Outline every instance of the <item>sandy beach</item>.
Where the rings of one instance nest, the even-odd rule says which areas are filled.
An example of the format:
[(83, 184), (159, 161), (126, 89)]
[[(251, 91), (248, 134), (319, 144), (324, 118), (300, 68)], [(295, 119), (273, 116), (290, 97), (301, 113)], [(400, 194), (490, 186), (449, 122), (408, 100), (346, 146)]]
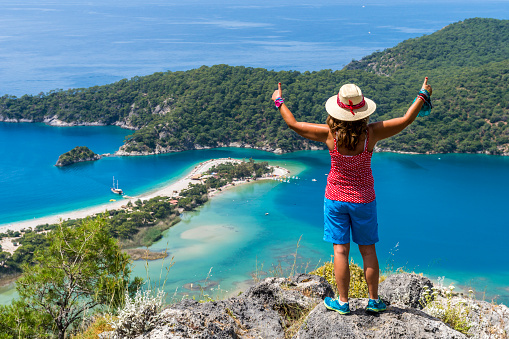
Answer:
[[(45, 217), (0, 225), (0, 234), (9, 230), (16, 231), (29, 228), (33, 228), (39, 225), (57, 223), (63, 220), (84, 218), (90, 216), (110, 210), (119, 209), (130, 201), (134, 202), (139, 199), (144, 200), (148, 200), (157, 196), (163, 196), (168, 197), (177, 196), (180, 191), (188, 187), (190, 183), (198, 181), (192, 179), (195, 175), (204, 173), (214, 166), (224, 163), (239, 163), (243, 160), (227, 158), (220, 159), (212, 159), (201, 163), (196, 166), (187, 174), (182, 178), (159, 189), (136, 196), (125, 198), (118, 196), (116, 201), (108, 203), (77, 210), (60, 213)], [(5, 238), (0, 241), (3, 251), (12, 252), (16, 249), (9, 238)], [(291, 172), (284, 168), (272, 166), (274, 170), (271, 176), (282, 176), (287, 175)], [(244, 184), (246, 181), (237, 181), (234, 185)], [(269, 179), (269, 178), (260, 178), (257, 180)], [(208, 195), (213, 196), (218, 191)]]

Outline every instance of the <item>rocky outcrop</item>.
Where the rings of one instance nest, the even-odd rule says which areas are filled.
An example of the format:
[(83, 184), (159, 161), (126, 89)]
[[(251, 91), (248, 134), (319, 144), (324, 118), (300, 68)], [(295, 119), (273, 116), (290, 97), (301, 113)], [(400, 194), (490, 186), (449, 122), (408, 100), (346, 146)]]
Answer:
[(66, 127), (79, 126), (105, 126), (106, 124), (99, 122), (78, 122), (80, 121), (66, 122), (61, 120), (55, 115), (56, 116), (49, 117), (45, 117), (43, 121), (46, 124), (52, 126)]
[(420, 302), (425, 286), (431, 291), (433, 284), (430, 279), (427, 278), (420, 275), (408, 273), (400, 273), (402, 274), (391, 275), (386, 278), (384, 282), (381, 283), (379, 289), (379, 294), (383, 296), (384, 300), (389, 304), (398, 303), (417, 309), (422, 309), (423, 307), (422, 303)]
[(387, 311), (375, 315), (366, 311), (367, 299), (352, 299), (350, 302), (351, 314), (347, 316), (342, 316), (335, 312), (328, 311), (322, 302), (310, 313), (302, 327), (294, 338), (304, 339), (319, 338), (408, 338), (425, 338), (434, 339), (438, 338), (459, 339), (468, 337), (452, 329), (438, 319), (434, 318), (419, 310), (400, 304), (394, 304), (388, 307)]
[[(389, 277), (380, 284), (380, 293), (388, 305), (387, 311), (379, 314), (375, 314), (366, 311), (368, 299), (350, 299), (351, 314), (347, 316), (342, 316), (326, 309), (323, 303), (319, 303), (310, 313), (294, 338), (304, 339), (319, 338), (431, 338), (467, 338), (465, 335), (452, 329), (441, 321), (423, 312), (418, 309), (418, 301), (421, 297), (424, 290), (423, 286), (432, 285), (430, 279), (414, 274), (397, 274)], [(386, 298), (382, 291), (389, 292), (390, 297)]]
[(118, 121), (113, 124), (114, 125), (120, 127), (124, 129), (137, 130), (141, 129), (140, 128), (132, 125), (130, 121), (129, 121), (123, 120), (125, 121)]
[(242, 296), (242, 298), (260, 302), (268, 308), (279, 311), (283, 310), (286, 315), (286, 310), (308, 309), (315, 306), (317, 302), (321, 302), (326, 296), (333, 297), (334, 293), (331, 287), (324, 278), (313, 275), (302, 274), (297, 276), (289, 278), (268, 278), (248, 289)]
[[(433, 286), (433, 283), (426, 277), (420, 275), (407, 273), (402, 273), (387, 277), (385, 281), (380, 284), (379, 292), (383, 297), (387, 304), (396, 307), (400, 305), (410, 306), (413, 309), (418, 309), (431, 316), (442, 316), (447, 312), (450, 317), (457, 316), (461, 317), (469, 328), (468, 333), (470, 337), (478, 339), (505, 339), (509, 337), (509, 308), (504, 305), (498, 305), (474, 299), (473, 293), (468, 296), (458, 293), (454, 293), (449, 287)], [(425, 302), (426, 298), (424, 297), (428, 293), (429, 299)]]
[(7, 117), (2, 114), (0, 114), (0, 122), (8, 122), (15, 123), (28, 122), (30, 123), (34, 121), (32, 119), (20, 118), (22, 119), (11, 118)]
[(120, 146), (119, 150), (114, 153), (117, 156), (143, 156), (150, 155), (163, 154), (184, 151), (184, 149), (177, 149), (170, 147), (161, 147), (160, 145), (156, 145), (156, 149), (152, 151), (129, 151), (125, 150), (129, 148), (127, 144)]
[[(301, 312), (312, 308), (327, 296), (333, 296), (333, 290), (323, 277), (307, 275), (299, 275), (288, 279), (284, 278), (268, 278), (252, 287), (239, 296), (220, 301), (201, 303), (191, 300), (184, 300), (171, 306), (158, 315), (152, 330), (135, 337), (139, 339), (160, 338), (284, 338), (284, 330), (288, 322), (287, 317), (299, 316)], [(116, 338), (113, 332), (102, 334), (102, 338)]]
[[(198, 314), (198, 319), (192, 317), (191, 324), (196, 324), (203, 314), (207, 314), (209, 318), (205, 323), (211, 324), (221, 319), (225, 320), (224, 325), (229, 324), (223, 328), (232, 335), (226, 334), (224, 330), (216, 334), (211, 329), (209, 325), (203, 332), (198, 330), (199, 337), (208, 338), (284, 338), (284, 330), (289, 318), (296, 317), (303, 311), (313, 307), (327, 296), (332, 296), (333, 292), (329, 284), (321, 277), (305, 275), (300, 275), (289, 279), (281, 278), (268, 278), (247, 290), (243, 295), (220, 302), (204, 304), (200, 310), (193, 309), (193, 313)], [(213, 304), (217, 305), (222, 312), (202, 312)], [(178, 303), (175, 308), (180, 309), (183, 305)], [(229, 317), (220, 317), (221, 313), (225, 314)], [(141, 336), (140, 339), (153, 337)]]
[[(468, 337), (453, 329), (438, 319), (426, 313), (418, 302), (432, 282), (428, 279), (417, 274), (401, 274), (388, 277), (380, 286), (381, 291), (390, 292), (387, 300), (388, 308), (384, 313), (374, 314), (365, 311), (368, 299), (356, 298), (350, 299), (351, 314), (346, 316), (326, 309), (322, 301), (327, 296), (333, 296), (333, 289), (322, 277), (302, 274), (291, 278), (268, 278), (251, 287), (241, 295), (225, 300), (202, 303), (192, 300), (184, 300), (168, 307), (149, 321), (154, 324), (149, 331), (122, 337), (142, 339), (173, 338), (284, 338), (292, 337), (301, 339), (330, 338), (455, 338), (460, 339)], [(505, 338), (509, 325), (509, 313), (506, 306), (479, 302), (477, 311), (470, 319), (473, 325), (471, 334), (476, 338)], [(483, 330), (476, 330), (475, 320), (480, 318), (484, 320)], [(101, 338), (118, 338), (113, 331), (101, 334)], [(289, 333), (289, 328), (295, 329)]]
[(447, 309), (451, 309), (458, 313), (462, 312), (466, 320), (470, 327), (468, 331), (469, 335), (473, 338), (480, 339), (504, 339), (509, 338), (509, 309), (507, 306), (500, 304), (499, 305), (479, 300), (474, 300), (473, 295), (465, 296), (460, 294), (448, 295), (447, 289), (443, 289), (435, 298), (435, 301), (423, 310), (429, 314), (433, 315)]
[(173, 104), (175, 100), (173, 98), (169, 98), (165, 100), (164, 101), (162, 104), (158, 105), (153, 109), (152, 114), (166, 115), (172, 111), (172, 104)]

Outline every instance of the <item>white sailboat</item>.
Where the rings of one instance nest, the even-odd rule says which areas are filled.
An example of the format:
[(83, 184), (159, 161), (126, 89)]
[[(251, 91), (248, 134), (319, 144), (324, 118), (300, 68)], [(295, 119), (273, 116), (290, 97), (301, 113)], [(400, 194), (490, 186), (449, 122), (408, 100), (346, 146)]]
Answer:
[(115, 181), (113, 176), (113, 186), (111, 187), (111, 191), (116, 194), (122, 195), (123, 193), (122, 189), (119, 189), (118, 186), (118, 181), (117, 179), (117, 184), (115, 189)]

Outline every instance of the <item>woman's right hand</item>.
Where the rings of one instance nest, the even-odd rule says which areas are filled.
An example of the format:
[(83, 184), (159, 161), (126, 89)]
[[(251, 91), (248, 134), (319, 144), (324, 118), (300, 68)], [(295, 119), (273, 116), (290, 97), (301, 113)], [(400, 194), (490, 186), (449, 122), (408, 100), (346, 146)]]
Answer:
[(425, 77), (425, 79), (421, 89), (424, 89), (428, 91), (431, 96), (432, 93), (432, 87), (427, 83), (428, 81), (428, 77)]
[(272, 99), (274, 102), (277, 98), (282, 97), (281, 83), (278, 83), (278, 89), (274, 91), (273, 96), (272, 94)]

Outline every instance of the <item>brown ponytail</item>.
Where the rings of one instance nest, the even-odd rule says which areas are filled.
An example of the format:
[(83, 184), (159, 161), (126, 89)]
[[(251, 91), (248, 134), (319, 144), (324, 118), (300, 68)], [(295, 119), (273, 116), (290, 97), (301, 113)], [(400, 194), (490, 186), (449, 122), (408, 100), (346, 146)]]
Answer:
[(332, 134), (336, 137), (338, 147), (344, 147), (351, 151), (355, 150), (358, 143), (362, 134), (366, 131), (368, 125), (369, 117), (360, 120), (352, 121), (347, 121), (339, 120), (329, 115), (327, 118), (326, 122), (328, 125)]

